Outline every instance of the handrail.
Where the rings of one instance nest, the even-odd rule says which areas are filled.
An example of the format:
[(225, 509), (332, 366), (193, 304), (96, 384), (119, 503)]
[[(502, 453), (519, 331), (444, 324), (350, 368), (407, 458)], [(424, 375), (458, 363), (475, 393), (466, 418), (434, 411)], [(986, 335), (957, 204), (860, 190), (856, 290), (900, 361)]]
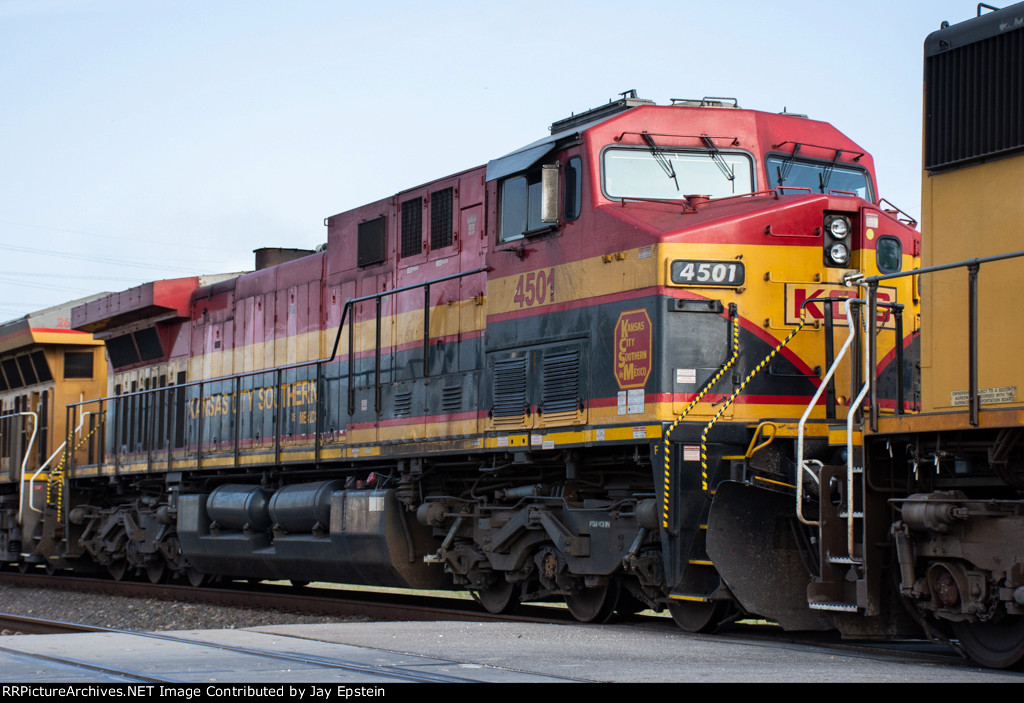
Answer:
[[(275, 374), (275, 405), (280, 409), (281, 379), (284, 371), (317, 366), (317, 399), (321, 399), (319, 383), (322, 377), (318, 368), (337, 359), (342, 331), (348, 321), (350, 337), (349, 358), (350, 415), (354, 406), (353, 386), (354, 364), (354, 350), (352, 343), (354, 333), (353, 306), (358, 303), (373, 300), (377, 300), (376, 361), (377, 394), (379, 412), (380, 338), (381, 310), (380, 301), (386, 297), (417, 289), (424, 289), (429, 297), (430, 286), (490, 271), (490, 267), (478, 268), (347, 300), (343, 309), (330, 355), (323, 358), (206, 379), (185, 382), (166, 387), (145, 389), (67, 404), (69, 409), (96, 403), (101, 407), (111, 401), (115, 403), (131, 398), (149, 395), (172, 387), (176, 390), (199, 387), (201, 399), (204, 386), (248, 378), (271, 373)], [(202, 461), (202, 423), (205, 415), (204, 405), (201, 401), (198, 407), (200, 432), (196, 439), (198, 462)], [(322, 413), (316, 412), (315, 448), (316, 462), (320, 462), (320, 441)], [(275, 455), (279, 460), (281, 447), (281, 422), (276, 422), (275, 427)], [(429, 338), (429, 326), (424, 326), (424, 355), (428, 354)], [(425, 320), (429, 321), (429, 298), (425, 297)], [(424, 370), (429, 373), (429, 362), (424, 362)], [(117, 455), (118, 449), (116, 441), (113, 450)], [(115, 432), (119, 426), (115, 423)]]
[[(34, 484), (37, 478), (56, 457), (64, 450), (67, 445), (67, 440), (65, 440), (36, 471), (29, 480), (29, 493), (30, 497), (28, 506), (31, 511), (41, 514), (43, 511), (35, 507), (33, 503), (34, 493)], [(86, 417), (97, 413), (86, 411), (82, 415), (82, 419), (78, 426), (75, 428), (74, 433), (79, 433), (82, 429)]]
[[(857, 334), (857, 328), (851, 323), (849, 327), (850, 331), (846, 340), (836, 355), (803, 414), (798, 424), (797, 451), (796, 516), (801, 523), (810, 526), (819, 526), (821, 521), (812, 521), (804, 517), (802, 512), (803, 500), (803, 481), (804, 471), (810, 471), (804, 458), (804, 442), (806, 422), (821, 396), (825, 391), (829, 382), (844, 359)], [(850, 321), (851, 306), (854, 302), (865, 303), (860, 299), (854, 299), (846, 298), (844, 304), (846, 318)]]
[[(845, 277), (844, 282), (848, 285), (859, 285), (867, 288), (873, 294), (880, 282), (910, 276), (962, 268), (968, 268), (968, 331), (969, 421), (972, 426), (978, 426), (980, 419), (980, 397), (978, 385), (978, 273), (982, 264), (1015, 258), (1024, 257), (1024, 249), (1004, 254), (976, 258), (893, 273), (866, 277), (860, 274), (852, 274)], [(878, 305), (877, 297), (867, 313), (875, 319)], [(873, 430), (877, 419), (875, 404), (871, 405)]]
[(26, 470), (28, 460), (31, 455), (38, 429), (39, 422), (37, 413), (29, 411), (20, 411), (17, 412), (0, 415), (0, 419), (22, 416), (29, 416), (33, 418), (33, 430), (22, 459), (21, 467), (18, 478), (18, 484), (19, 506), (17, 520), (20, 525), (22, 521), (23, 511), (23, 495), (22, 484)]

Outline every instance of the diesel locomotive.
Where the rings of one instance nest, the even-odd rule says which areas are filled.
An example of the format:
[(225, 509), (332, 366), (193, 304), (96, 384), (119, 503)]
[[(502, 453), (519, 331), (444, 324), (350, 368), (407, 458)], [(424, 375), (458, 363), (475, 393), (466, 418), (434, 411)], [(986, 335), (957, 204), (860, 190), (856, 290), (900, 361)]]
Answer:
[[(106, 390), (70, 402), (58, 430), (61, 459), (30, 473), (11, 464), (0, 487), (0, 553), (5, 563), (202, 583), (217, 576), (468, 590), (491, 612), (509, 611), (524, 601), (561, 600), (581, 622), (604, 622), (614, 611), (667, 610), (684, 630), (706, 631), (734, 618), (757, 614), (790, 629), (837, 629), (848, 637), (930, 636), (954, 639), (983, 664), (1008, 667), (1024, 656), (1019, 455), (1020, 412), (1012, 354), (1002, 341), (1014, 326), (1004, 286), (1019, 286), (1013, 259), (969, 263), (975, 294), (961, 289), (944, 263), (1011, 252), (1023, 207), (998, 197), (1020, 184), (1020, 134), (1008, 127), (995, 144), (965, 136), (965, 125), (1009, 107), (999, 98), (1020, 87), (1020, 67), (1011, 53), (976, 52), (974, 42), (1021, 42), (1012, 8), (941, 30), (927, 40), (926, 74), (925, 246), (913, 220), (879, 196), (871, 155), (832, 126), (800, 115), (751, 111), (724, 97), (654, 104), (632, 93), (551, 124), (549, 135), (486, 164), (327, 218), (327, 243), (315, 251), (258, 249), (255, 272), (159, 281), (77, 305), (70, 325), (104, 344), (110, 367)], [(995, 63), (977, 70), (995, 82), (976, 97), (956, 82), (980, 55)], [(966, 116), (945, 106), (967, 100), (979, 107)], [(39, 518), (23, 523), (26, 502)]]
[[(75, 307), (72, 326), (104, 341), (111, 364), (109, 395), (70, 406), (69, 460), (48, 476), (57, 485), (32, 558), (60, 567), (101, 566), (118, 578), (145, 571), (154, 581), (178, 572), (198, 583), (209, 575), (471, 590), (489, 610), (502, 611), (528, 600), (562, 599), (580, 621), (602, 621), (615, 609), (668, 608), (683, 627), (699, 631), (746, 610), (708, 556), (709, 510), (721, 480), (732, 479), (784, 496), (795, 490), (798, 428), (806, 431), (805, 454), (831, 466), (845, 447), (831, 441), (830, 428), (852, 400), (834, 391), (817, 403), (802, 429), (796, 422), (834, 360), (835, 341), (856, 322), (841, 302), (857, 292), (843, 283), (848, 277), (905, 271), (917, 265), (921, 239), (908, 221), (878, 198), (871, 156), (830, 125), (800, 116), (743, 110), (732, 100), (679, 101), (661, 107), (627, 92), (620, 99), (552, 124), (549, 136), (488, 163), (327, 219), (328, 244), (316, 252), (263, 251), (256, 271), (203, 285), (198, 279), (159, 281)], [(877, 376), (889, 413), (914, 406), (915, 293), (908, 280), (879, 287)]]

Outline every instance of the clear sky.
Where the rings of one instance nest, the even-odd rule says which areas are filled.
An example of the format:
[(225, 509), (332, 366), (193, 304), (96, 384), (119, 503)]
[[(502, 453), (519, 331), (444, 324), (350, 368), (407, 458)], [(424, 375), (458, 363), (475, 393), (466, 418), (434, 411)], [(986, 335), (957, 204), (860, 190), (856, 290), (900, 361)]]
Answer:
[(665, 105), (671, 98), (736, 97), (742, 107), (778, 112), (786, 109), (835, 124), (875, 157), (881, 196), (919, 216), (922, 42), (944, 19), (954, 23), (975, 16), (976, 3), (963, 0), (733, 0), (718, 3), (701, 0), (518, 0), (514, 2), (274, 0), (0, 0), (0, 321), (103, 290), (117, 291), (154, 279), (251, 269), (254, 249), (266, 246), (311, 248), (326, 240), (325, 217), (456, 171), (479, 165), (548, 134), (551, 121), (602, 104), (628, 88)]

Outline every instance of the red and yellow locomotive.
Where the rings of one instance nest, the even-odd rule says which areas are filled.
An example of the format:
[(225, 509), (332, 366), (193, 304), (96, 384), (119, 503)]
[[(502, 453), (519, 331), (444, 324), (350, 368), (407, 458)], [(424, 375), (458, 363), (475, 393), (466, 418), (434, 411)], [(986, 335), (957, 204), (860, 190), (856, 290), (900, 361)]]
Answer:
[[(836, 427), (861, 400), (836, 391), (827, 370), (874, 380), (880, 413), (899, 415), (917, 405), (917, 291), (908, 277), (875, 287), (871, 365), (841, 359), (842, 341), (867, 323), (849, 280), (909, 271), (919, 264), (920, 239), (911, 222), (879, 198), (871, 156), (832, 126), (797, 115), (749, 111), (724, 98), (655, 105), (630, 92), (613, 102), (552, 124), (550, 136), (475, 169), (449, 176), (327, 219), (328, 243), (318, 251), (259, 250), (254, 273), (153, 282), (75, 307), (73, 325), (105, 342), (111, 368), (107, 397), (69, 404), (66, 460), (48, 470), (49, 498), (27, 549), (7, 561), (159, 579), (178, 575), (198, 584), (212, 576), (468, 589), (491, 611), (505, 611), (524, 601), (561, 600), (582, 621), (604, 621), (614, 610), (669, 609), (680, 626), (697, 632), (746, 613), (764, 613), (788, 627), (837, 627), (836, 618), (808, 609), (807, 591), (828, 589), (829, 576), (789, 561), (814, 552), (813, 529), (801, 526), (764, 567), (789, 575), (767, 600), (758, 571), (741, 565), (749, 545), (734, 528), (764, 520), (796, 525), (794, 505), (816, 515), (832, 495), (814, 484), (803, 490), (801, 466), (842, 466), (849, 446)], [(864, 610), (872, 623), (886, 615)]]
[[(841, 302), (855, 293), (844, 279), (912, 269), (919, 255), (919, 234), (890, 207), (879, 204), (871, 156), (831, 126), (796, 115), (745, 111), (729, 100), (678, 101), (661, 107), (627, 92), (621, 99), (553, 124), (550, 136), (488, 163), (327, 219), (328, 245), (318, 252), (259, 252), (271, 264), (204, 285), (197, 279), (157, 282), (76, 308), (74, 324), (106, 340), (112, 367), (109, 397), (71, 407), (71, 424), (85, 411), (102, 420), (92, 442), (53, 480), (67, 483), (61, 505), (52, 504), (46, 553), (34, 556), (71, 569), (99, 564), (118, 577), (144, 570), (154, 581), (176, 572), (198, 583), (210, 575), (470, 589), (489, 610), (501, 611), (527, 600), (564, 600), (580, 621), (604, 620), (614, 609), (669, 608), (682, 627), (701, 631), (749, 608), (722, 579), (706, 550), (709, 507), (722, 480), (742, 481), (793, 501), (798, 421), (850, 325)], [(880, 288), (877, 374), (891, 413), (913, 406), (915, 340), (915, 292), (907, 280)], [(806, 426), (806, 455), (832, 465), (843, 450), (828, 430), (851, 400), (833, 391), (816, 404)]]

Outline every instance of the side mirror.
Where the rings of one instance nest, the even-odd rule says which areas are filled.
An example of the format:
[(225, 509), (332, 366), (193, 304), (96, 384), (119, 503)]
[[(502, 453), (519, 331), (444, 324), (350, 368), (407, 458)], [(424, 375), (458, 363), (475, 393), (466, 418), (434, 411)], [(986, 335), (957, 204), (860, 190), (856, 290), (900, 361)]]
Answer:
[(542, 165), (541, 182), (541, 203), (540, 214), (541, 222), (547, 224), (557, 224), (559, 220), (559, 162)]

